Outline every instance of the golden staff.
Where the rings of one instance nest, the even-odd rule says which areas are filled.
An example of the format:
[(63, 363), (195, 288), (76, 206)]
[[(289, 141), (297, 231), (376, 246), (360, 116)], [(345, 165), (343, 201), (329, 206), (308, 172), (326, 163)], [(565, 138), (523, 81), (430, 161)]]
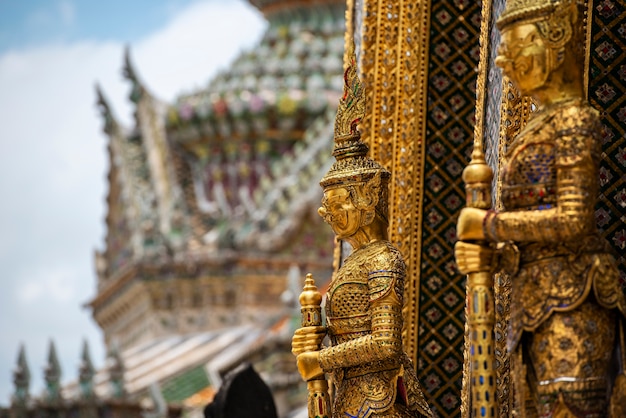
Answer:
[[(318, 290), (315, 284), (312, 274), (306, 274), (305, 284), (302, 292), (299, 297), (301, 308), (301, 327), (308, 327), (313, 326), (317, 327), (322, 325), (321, 308), (322, 295)], [(323, 375), (307, 381), (308, 397), (307, 401), (309, 418), (328, 418), (330, 415), (330, 400), (328, 392), (328, 383)], [(317, 346), (314, 351), (320, 350), (320, 346)]]
[[(471, 417), (479, 417), (492, 418), (497, 417), (495, 354), (495, 348), (493, 334), (495, 322), (495, 305), (493, 277), (491, 271), (468, 272), (467, 279), (467, 293), (466, 297), (468, 334), (469, 342), (469, 372), (469, 388), (464, 388), (471, 390)], [(466, 207), (485, 209), (491, 209), (491, 184), (493, 177), (493, 173), (490, 167), (486, 163), (483, 150), (482, 138), (476, 135), (470, 163), (463, 171), (466, 193)], [(485, 242), (473, 242), (479, 245), (489, 245)]]

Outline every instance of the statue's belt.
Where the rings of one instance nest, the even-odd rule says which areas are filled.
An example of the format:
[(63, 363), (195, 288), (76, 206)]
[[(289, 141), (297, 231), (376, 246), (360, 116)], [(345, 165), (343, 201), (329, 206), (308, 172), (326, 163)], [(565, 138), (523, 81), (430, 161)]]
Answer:
[(361, 365), (351, 367), (344, 369), (344, 379), (349, 379), (354, 378), (368, 374), (372, 373), (388, 371), (397, 369), (401, 368), (398, 359), (390, 359), (388, 360), (371, 362)]

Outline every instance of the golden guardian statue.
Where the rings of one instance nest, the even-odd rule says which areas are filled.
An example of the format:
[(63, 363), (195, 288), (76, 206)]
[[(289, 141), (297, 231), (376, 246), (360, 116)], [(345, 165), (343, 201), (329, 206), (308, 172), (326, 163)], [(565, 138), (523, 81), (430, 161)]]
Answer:
[[(623, 336), (623, 317), (626, 307), (614, 259), (596, 230), (594, 211), (598, 189), (598, 172), (601, 129), (597, 112), (583, 99), (583, 4), (574, 0), (510, 0), (497, 22), (502, 38), (496, 63), (524, 95), (531, 96), (539, 103), (539, 108), (506, 151), (505, 164), (500, 174), (502, 185), (501, 195), (503, 210), (498, 212), (472, 208), (463, 209), (458, 220), (457, 235), (460, 240), (455, 249), (458, 267), (464, 273), (484, 271), (486, 263), (496, 270), (498, 265), (506, 265), (512, 277), (511, 310), (509, 341), (517, 409), (522, 417), (590, 417), (625, 416), (626, 378), (614, 365), (625, 355), (616, 349)], [(473, 243), (485, 240), (505, 249), (506, 257), (491, 257), (488, 248)]]
[[(369, 147), (362, 142), (357, 127), (365, 112), (365, 93), (357, 75), (356, 60), (352, 52), (350, 64), (344, 74), (345, 87), (335, 121), (333, 156), (337, 159), (320, 183), (324, 190), (322, 205), (318, 212), (331, 227), (339, 239), (348, 242), (353, 249), (331, 282), (327, 294), (326, 307), (326, 326), (307, 326), (297, 330), (292, 341), (292, 351), (297, 357), (298, 368), (304, 380), (311, 381), (329, 373), (335, 386), (332, 418), (405, 417), (431, 417), (432, 413), (424, 397), (414, 369), (402, 346), (402, 315), (403, 293), (406, 268), (401, 253), (387, 240), (388, 184), (390, 173), (375, 161), (367, 157)], [(331, 346), (316, 350), (327, 333), (330, 338)]]

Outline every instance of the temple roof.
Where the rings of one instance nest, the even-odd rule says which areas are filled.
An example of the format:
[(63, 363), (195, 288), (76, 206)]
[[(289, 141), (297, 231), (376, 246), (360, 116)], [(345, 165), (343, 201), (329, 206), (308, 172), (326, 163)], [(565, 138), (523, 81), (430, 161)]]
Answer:
[(206, 88), (179, 97), (174, 104), (167, 105), (154, 98), (143, 84), (126, 51), (123, 73), (132, 85), (130, 99), (136, 105), (134, 129), (125, 129), (117, 123), (102, 93), (98, 90), (98, 100), (105, 122), (104, 130), (110, 137), (111, 167), (110, 174), (107, 251), (95, 254), (104, 276), (111, 276), (119, 267), (149, 257), (161, 259), (189, 249), (196, 250), (209, 245), (211, 249), (254, 248), (266, 251), (279, 249), (299, 228), (304, 212), (317, 203), (320, 192), (317, 182), (328, 167), (332, 145), (332, 121), (342, 86), (345, 21), (345, 4), (341, 1), (269, 1), (254, 3), (258, 8), (273, 7), (268, 28), (257, 46), (239, 55), (232, 65), (212, 79)]
[[(277, 339), (282, 340), (289, 323), (280, 320), (278, 328), (250, 326), (230, 327), (215, 331), (184, 335), (174, 335), (145, 343), (123, 351), (118, 354), (124, 368), (123, 378), (125, 391), (129, 397), (135, 399), (147, 394), (148, 388), (155, 383), (159, 384), (167, 402), (180, 402), (190, 397), (208, 386), (219, 387), (223, 375), (241, 361), (259, 350), (266, 344)], [(115, 365), (110, 357), (104, 367), (96, 372), (94, 378), (94, 390), (97, 397), (103, 399), (114, 397), (114, 388), (110, 379), (111, 371)], [(78, 380), (65, 385), (62, 396), (66, 399), (79, 398), (81, 389)], [(185, 385), (181, 387), (181, 378)]]
[(322, 114), (329, 106), (335, 107), (342, 87), (342, 78), (345, 22), (344, 17), (345, 4), (304, 11), (293, 11), (289, 19), (273, 19), (259, 44), (250, 51), (242, 53), (228, 69), (218, 74), (209, 84), (207, 88), (190, 95), (181, 96), (170, 110), (168, 121), (169, 134), (178, 143), (196, 142), (202, 136), (210, 139), (264, 138), (273, 139), (300, 137), (314, 118)]
[(206, 88), (180, 97), (168, 110), (167, 132), (170, 142), (184, 150), (181, 176), (194, 176), (194, 190), (186, 193), (195, 203), (188, 202), (187, 207), (195, 208), (194, 235), (218, 248), (226, 245), (238, 248), (251, 247), (267, 251), (279, 249), (296, 231), (305, 211), (318, 204), (321, 192), (317, 182), (328, 168), (332, 146), (332, 127), (335, 109), (342, 90), (342, 79), (345, 24), (345, 3), (336, 1), (324, 2), (270, 2), (291, 6), (273, 14), (268, 28), (257, 46), (239, 56), (230, 67), (213, 78)]
[[(106, 249), (95, 254), (99, 280), (98, 293), (90, 303), (95, 315), (105, 315), (98, 308), (120, 299), (132, 282), (204, 275), (227, 276), (250, 274), (281, 276), (295, 260), (304, 268), (331, 269), (333, 232), (316, 213), (322, 193), (318, 183), (332, 161), (333, 121), (342, 86), (345, 16), (345, 4), (341, 1), (289, 2), (289, 7), (274, 10), (268, 18), (269, 26), (256, 47), (239, 55), (230, 67), (213, 78), (204, 89), (180, 96), (173, 104), (166, 104), (154, 98), (133, 66), (128, 51), (125, 56), (124, 75), (131, 84), (130, 99), (135, 107), (133, 128), (126, 129), (118, 123), (102, 94), (98, 93), (105, 131), (109, 136), (110, 160)], [(112, 341), (115, 333), (130, 333), (131, 329), (122, 332), (106, 321), (106, 341)]]

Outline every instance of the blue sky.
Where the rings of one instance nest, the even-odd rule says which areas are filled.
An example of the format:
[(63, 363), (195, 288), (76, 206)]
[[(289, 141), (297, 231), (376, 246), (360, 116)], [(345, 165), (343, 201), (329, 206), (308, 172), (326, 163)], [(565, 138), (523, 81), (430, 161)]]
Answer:
[(37, 0), (0, 0), (0, 51), (11, 49), (20, 49), (52, 42), (74, 42), (88, 38), (129, 42), (140, 39), (147, 34), (160, 28), (167, 23), (172, 16), (190, 4), (193, 0), (115, 0), (99, 1), (77, 0), (73, 1)]
[(94, 249), (103, 249), (107, 165), (106, 156), (107, 137), (102, 133), (102, 121), (95, 105), (94, 83), (99, 82), (119, 121), (129, 126), (133, 109), (127, 98), (130, 86), (121, 76), (124, 46), (130, 44), (132, 60), (145, 86), (158, 98), (172, 102), (180, 92), (203, 88), (216, 71), (227, 66), (242, 49), (251, 48), (260, 37), (266, 25), (259, 13), (243, 0), (117, 0), (97, 1), (75, 0), (0, 0), (0, 162), (0, 380), (0, 405), (8, 405), (13, 390), (12, 377), (20, 344), (24, 343), (31, 371), (31, 393), (38, 395), (43, 387), (43, 373), (50, 339), (55, 340), (65, 382), (76, 378), (83, 338), (89, 341), (93, 362), (100, 366), (104, 359), (102, 337), (89, 312), (81, 306), (95, 295), (96, 281), (93, 263)]

